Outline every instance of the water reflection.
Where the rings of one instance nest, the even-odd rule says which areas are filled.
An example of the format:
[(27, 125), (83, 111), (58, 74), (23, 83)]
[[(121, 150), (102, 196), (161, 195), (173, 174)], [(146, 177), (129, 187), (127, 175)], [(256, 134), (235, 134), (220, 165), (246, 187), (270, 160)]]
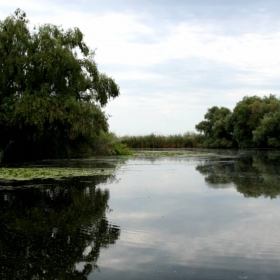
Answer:
[(121, 234), (118, 226), (109, 223), (106, 218), (106, 213), (109, 209), (108, 203), (110, 190), (98, 188), (97, 185), (112, 180), (112, 176), (96, 176), (83, 181), (79, 178), (53, 182), (45, 181), (43, 185), (33, 187), (0, 189), (0, 260), (1, 266), (0, 279), (85, 279), (97, 266), (97, 262), (101, 249), (115, 243)]
[[(129, 160), (126, 165), (117, 176), (121, 178), (119, 186), (110, 188), (111, 199), (110, 204), (114, 211), (107, 216), (110, 220), (115, 221), (123, 227), (121, 237), (113, 249), (103, 251), (98, 261), (103, 273), (98, 274), (98, 279), (204, 279), (279, 279), (279, 258), (280, 254), (279, 235), (280, 225), (274, 222), (280, 218), (279, 201), (262, 198), (256, 199), (246, 199), (235, 191), (235, 185), (232, 180), (218, 185), (212, 184), (217, 187), (232, 187), (231, 190), (214, 191), (209, 189), (210, 183), (205, 183), (203, 176), (196, 170), (196, 166), (203, 165), (207, 166), (219, 164), (225, 165), (229, 168), (234, 167), (234, 163), (240, 159), (244, 164), (244, 173), (237, 176), (255, 176), (246, 165), (247, 160), (252, 163), (252, 157), (243, 151), (241, 154), (233, 155), (227, 154), (193, 157), (161, 158), (155, 161), (140, 159)], [(277, 167), (270, 166), (268, 176), (276, 175)], [(266, 154), (261, 161), (265, 159), (270, 162), (275, 159)], [(92, 274), (89, 279), (96, 279), (96, 274)], [(254, 151), (255, 163), (258, 155)]]
[(256, 198), (261, 196), (268, 197), (272, 199), (277, 197), (280, 193), (280, 160), (279, 153), (274, 151), (266, 152), (261, 152), (260, 151), (253, 153), (245, 153), (236, 158), (225, 158), (217, 160), (213, 160), (207, 161), (201, 164), (197, 165), (196, 170), (205, 176), (205, 180), (210, 188), (226, 188), (232, 186), (229, 184), (234, 183), (238, 192), (242, 193), (246, 197), (254, 197)]

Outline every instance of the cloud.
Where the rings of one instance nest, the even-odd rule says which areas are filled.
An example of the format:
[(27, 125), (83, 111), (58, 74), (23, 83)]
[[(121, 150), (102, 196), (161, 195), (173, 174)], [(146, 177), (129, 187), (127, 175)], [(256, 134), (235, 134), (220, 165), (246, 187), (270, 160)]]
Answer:
[(140, 2), (132, 0), (129, 4), (119, 1), (83, 1), (78, 4), (74, 1), (63, 1), (51, 2), (26, 0), (23, 5), (19, 1), (11, 0), (0, 5), (2, 18), (13, 12), (19, 5), (26, 11), (32, 26), (41, 23), (51, 23), (64, 26), (63, 28), (79, 27), (85, 35), (85, 41), (91, 48), (96, 50), (96, 60), (100, 70), (115, 78), (121, 89), (121, 96), (106, 107), (107, 113), (114, 116), (109, 120), (111, 129), (119, 134), (134, 133), (140, 134), (155, 131), (166, 134), (183, 132), (194, 129), (195, 124), (202, 120), (207, 108), (215, 105), (233, 108), (244, 95), (258, 95), (279, 94), (280, 63), (277, 61), (280, 54), (280, 22), (278, 18), (279, 9), (274, 0), (262, 1), (231, 2), (219, 1), (183, 1), (146, 1)]

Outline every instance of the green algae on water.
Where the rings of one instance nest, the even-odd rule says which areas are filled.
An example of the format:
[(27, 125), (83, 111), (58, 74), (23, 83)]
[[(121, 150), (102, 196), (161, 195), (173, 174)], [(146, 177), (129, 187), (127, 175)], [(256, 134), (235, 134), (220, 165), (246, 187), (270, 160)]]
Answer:
[(210, 154), (208, 152), (202, 151), (176, 151), (172, 150), (174, 151), (140, 151), (134, 152), (134, 154), (133, 155), (137, 157), (138, 156), (143, 156), (160, 157), (166, 157), (183, 156), (200, 155)]
[(0, 168), (0, 180), (20, 180), (43, 179), (48, 179), (50, 178), (57, 179), (65, 177), (91, 176), (98, 175), (107, 175), (112, 174), (112, 170), (96, 169), (85, 169), (63, 168), (36, 168), (32, 167), (28, 168), (8, 168), (2, 167), (4, 168)]

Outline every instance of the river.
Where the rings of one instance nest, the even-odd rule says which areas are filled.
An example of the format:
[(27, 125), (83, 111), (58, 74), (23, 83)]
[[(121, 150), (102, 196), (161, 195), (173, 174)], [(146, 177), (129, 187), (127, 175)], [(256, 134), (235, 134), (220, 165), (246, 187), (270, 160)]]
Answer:
[(242, 151), (217, 151), (207, 154), (170, 157), (143, 156), (119, 158), (101, 158), (81, 160), (42, 162), (35, 164), (56, 167), (100, 168), (114, 170), (114, 174), (71, 178), (60, 180), (38, 180), (10, 185), (6, 182), (0, 188), (0, 279), (166, 279), (255, 279), (280, 279), (280, 199), (280, 151)]

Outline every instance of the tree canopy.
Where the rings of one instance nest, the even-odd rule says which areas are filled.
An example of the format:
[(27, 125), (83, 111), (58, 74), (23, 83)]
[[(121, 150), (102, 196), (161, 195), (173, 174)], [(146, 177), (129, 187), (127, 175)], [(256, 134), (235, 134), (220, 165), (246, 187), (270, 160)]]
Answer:
[(196, 129), (200, 132), (204, 133), (206, 138), (207, 145), (211, 147), (233, 147), (232, 137), (227, 128), (227, 120), (231, 114), (231, 112), (228, 108), (215, 106), (210, 108), (204, 116), (205, 120), (196, 125)]
[(204, 135), (205, 135), (205, 140), (204, 145), (210, 147), (221, 147), (226, 148), (230, 147), (249, 148), (255, 148), (280, 147), (280, 100), (274, 95), (270, 95), (262, 97), (255, 96), (245, 97), (240, 101), (236, 105), (232, 112), (228, 109), (224, 107), (219, 108), (216, 106), (210, 108), (204, 117), (206, 119), (196, 125), (196, 129)]
[(100, 73), (94, 58), (95, 53), (85, 44), (82, 32), (77, 28), (65, 30), (61, 27), (50, 24), (45, 24), (31, 29), (25, 13), (18, 9), (14, 14), (0, 22), (0, 136), (0, 149), (4, 149), (8, 146), (5, 157), (11, 159), (20, 159), (70, 156), (84, 149), (90, 148), (94, 149), (94, 143), (99, 134), (108, 131), (107, 117), (102, 110), (109, 100), (119, 96), (119, 88), (115, 81), (104, 73)]

